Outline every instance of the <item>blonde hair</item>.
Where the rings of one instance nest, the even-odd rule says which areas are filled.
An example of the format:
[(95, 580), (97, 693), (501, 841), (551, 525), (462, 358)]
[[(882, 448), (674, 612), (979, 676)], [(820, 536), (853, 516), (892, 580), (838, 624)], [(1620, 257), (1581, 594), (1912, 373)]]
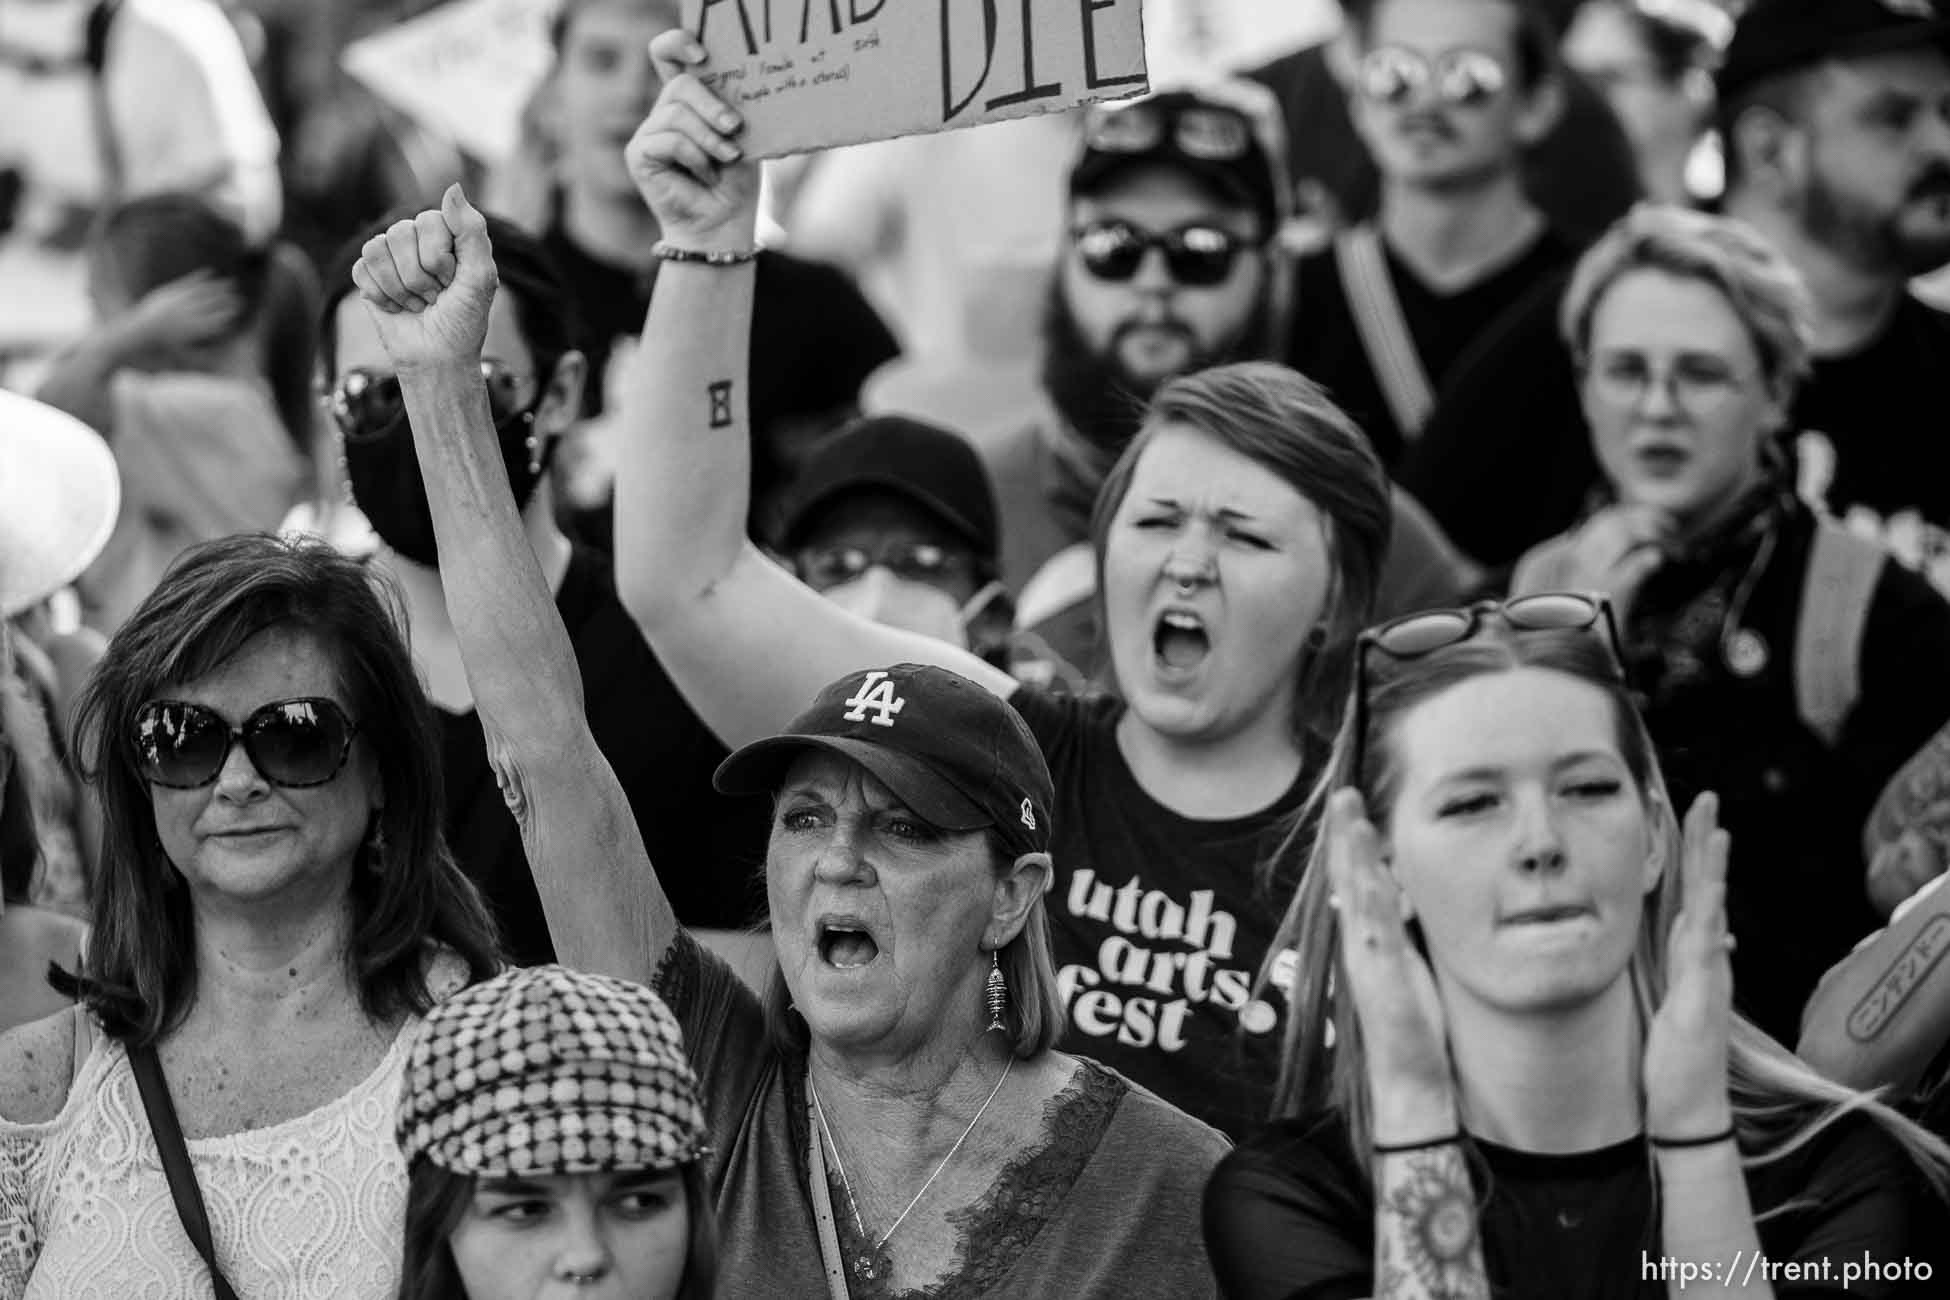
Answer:
[[(1492, 622), (1491, 630), (1454, 646), (1403, 662), (1379, 654), (1369, 658), (1369, 702), (1364, 771), (1354, 773), (1354, 712), (1351, 698), (1329, 762), (1294, 835), (1306, 834), (1330, 793), (1351, 783), (1365, 795), (1375, 825), (1386, 826), (1398, 785), (1392, 743), (1395, 725), (1416, 706), (1468, 680), (1527, 667), (1560, 671), (1605, 692), (1614, 712), (1620, 754), (1649, 808), (1657, 809), (1665, 870), (1645, 903), (1628, 975), (1643, 1026), (1659, 1006), (1667, 988), (1664, 940), (1681, 906), (1681, 839), (1650, 738), (1600, 636), (1591, 632), (1503, 632)], [(1355, 1151), (1365, 1151), (1372, 1142), (1363, 1039), (1350, 1001), (1338, 994), (1334, 978), (1341, 943), (1329, 895), (1325, 837), (1313, 836), (1304, 876), (1269, 951), (1292, 948), (1299, 954), (1274, 1109), (1276, 1119), (1336, 1110), (1344, 1116)], [(1801, 1149), (1850, 1113), (1859, 1112), (1879, 1125), (1904, 1148), (1939, 1194), (1950, 1195), (1950, 1147), (1869, 1094), (1829, 1081), (1736, 1014), (1729, 1039), (1728, 1088), (1745, 1165), (1763, 1165)]]
[(1742, 322), (1754, 344), (1771, 392), (1785, 403), (1810, 368), (1814, 321), (1813, 301), (1797, 270), (1765, 239), (1744, 222), (1664, 204), (1640, 203), (1611, 227), (1579, 260), (1560, 307), (1560, 331), (1571, 352), (1580, 359), (1587, 355), (1593, 319), (1601, 301), (1624, 275), (1648, 269), (1703, 283), (1719, 292)]

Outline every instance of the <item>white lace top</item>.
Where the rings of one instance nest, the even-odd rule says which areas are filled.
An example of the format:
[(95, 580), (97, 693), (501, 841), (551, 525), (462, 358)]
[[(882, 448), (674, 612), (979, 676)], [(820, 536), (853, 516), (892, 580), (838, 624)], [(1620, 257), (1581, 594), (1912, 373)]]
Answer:
[[(209, 1214), (217, 1259), (235, 1292), (252, 1300), (392, 1300), (399, 1288), (407, 1171), (393, 1139), (394, 1118), (415, 1023), (409, 1023), (374, 1072), (343, 1096), (305, 1115), (262, 1129), (186, 1143)], [(0, 1123), (0, 1300), (176, 1300), (213, 1297), (207, 1270), (181, 1226), (126, 1054), (120, 1044), (98, 1033), (58, 1117), (44, 1124)]]

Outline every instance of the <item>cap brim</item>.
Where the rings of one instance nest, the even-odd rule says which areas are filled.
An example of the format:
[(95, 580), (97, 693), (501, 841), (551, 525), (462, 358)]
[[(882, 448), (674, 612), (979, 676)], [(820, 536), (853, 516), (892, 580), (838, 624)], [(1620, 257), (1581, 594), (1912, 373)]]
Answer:
[(994, 819), (925, 762), (897, 749), (847, 737), (788, 734), (757, 741), (736, 751), (717, 768), (712, 783), (722, 793), (736, 795), (770, 794), (777, 789), (791, 763), (808, 749), (823, 750), (854, 761), (885, 785), (906, 807), (934, 827), (948, 831), (972, 831), (992, 825)]
[(807, 525), (821, 510), (849, 492), (871, 488), (893, 492), (920, 508), (956, 533), (971, 546), (985, 554), (994, 552), (993, 538), (984, 537), (976, 525), (933, 493), (898, 475), (877, 473), (864, 473), (829, 484), (793, 506), (792, 517), (781, 530), (782, 539), (787, 547), (799, 545)]

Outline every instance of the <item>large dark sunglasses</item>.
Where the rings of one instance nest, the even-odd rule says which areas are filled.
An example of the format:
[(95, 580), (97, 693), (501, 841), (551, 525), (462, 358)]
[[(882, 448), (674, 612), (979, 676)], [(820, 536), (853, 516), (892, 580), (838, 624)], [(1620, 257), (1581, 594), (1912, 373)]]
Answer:
[(1181, 285), (1200, 287), (1216, 286), (1227, 279), (1238, 256), (1249, 242), (1230, 230), (1197, 223), (1155, 235), (1122, 220), (1105, 220), (1082, 226), (1073, 235), (1083, 267), (1095, 278), (1116, 283), (1130, 280), (1138, 271), (1148, 253), (1155, 248), (1163, 253), (1170, 276)]
[(241, 743), (251, 763), (265, 780), (279, 787), (299, 788), (323, 785), (335, 778), (346, 762), (357, 727), (334, 700), (310, 697), (271, 702), (254, 711), (235, 729), (212, 708), (183, 701), (155, 701), (144, 706), (136, 715), (135, 734), (139, 771), (148, 782), (169, 788), (192, 789), (211, 784), (221, 772), (234, 744)]
[(824, 591), (857, 579), (875, 566), (885, 567), (897, 576), (910, 581), (938, 585), (949, 578), (966, 574), (972, 569), (972, 560), (965, 554), (935, 544), (895, 542), (872, 551), (855, 545), (803, 550), (797, 558), (801, 576), (814, 590)]
[(1564, 592), (1529, 595), (1505, 602), (1483, 601), (1469, 606), (1409, 614), (1365, 631), (1357, 638), (1354, 668), (1354, 741), (1352, 779), (1358, 783), (1365, 768), (1365, 743), (1368, 726), (1369, 654), (1378, 652), (1398, 661), (1414, 660), (1472, 639), (1486, 618), (1499, 617), (1515, 631), (1575, 631), (1604, 625), (1613, 662), (1622, 681), (1625, 677), (1625, 660), (1613, 609), (1607, 597)]
[[(346, 371), (325, 399), (335, 424), (348, 441), (384, 437), (401, 427), (406, 411), (398, 376), (355, 367)], [(502, 362), (484, 358), (480, 367), (487, 390), (492, 419), (497, 426), (523, 411), (520, 393), (526, 377)]]
[(1083, 131), (1085, 146), (1092, 151), (1117, 154), (1143, 154), (1156, 149), (1168, 135), (1178, 152), (1195, 159), (1229, 162), (1246, 158), (1254, 147), (1253, 125), (1244, 113), (1226, 106), (1209, 104), (1171, 105), (1144, 100), (1096, 108), (1087, 115)]
[(1438, 98), (1452, 106), (1467, 108), (1483, 105), (1501, 93), (1509, 81), (1505, 66), (1494, 56), (1480, 50), (1460, 49), (1446, 51), (1433, 60), (1401, 47), (1385, 46), (1370, 51), (1359, 63), (1355, 81), (1362, 95), (1373, 102), (1399, 108), (1420, 98), (1425, 89), (1432, 86)]

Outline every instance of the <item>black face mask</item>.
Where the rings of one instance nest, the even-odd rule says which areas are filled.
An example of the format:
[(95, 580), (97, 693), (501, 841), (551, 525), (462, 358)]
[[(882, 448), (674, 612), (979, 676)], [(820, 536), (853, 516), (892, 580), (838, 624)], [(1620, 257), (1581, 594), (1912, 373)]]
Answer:
[[(371, 435), (340, 439), (345, 469), (355, 503), (387, 546), (406, 560), (437, 569), (437, 548), (429, 504), (410, 427), (403, 410), (393, 421)], [(539, 398), (528, 408), (510, 415), (495, 425), (503, 459), (518, 509), (525, 509), (546, 472), (556, 444), (553, 438), (543, 445), (534, 427)]]

